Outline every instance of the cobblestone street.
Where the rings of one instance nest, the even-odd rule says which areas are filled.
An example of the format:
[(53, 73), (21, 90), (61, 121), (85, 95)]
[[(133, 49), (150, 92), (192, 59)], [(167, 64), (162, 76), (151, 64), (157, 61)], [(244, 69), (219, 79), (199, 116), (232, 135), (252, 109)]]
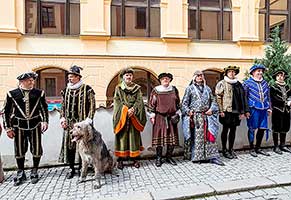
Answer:
[(65, 176), (69, 171), (68, 167), (45, 168), (39, 170), (40, 180), (36, 185), (31, 185), (29, 177), (30, 171), (26, 170), (28, 180), (22, 185), (18, 187), (13, 187), (13, 177), (16, 171), (10, 171), (6, 173), (6, 180), (0, 187), (0, 200), (25, 199), (94, 199), (99, 198), (110, 199), (162, 199), (191, 198), (209, 200), (218, 199), (291, 199), (291, 181), (291, 154), (285, 153), (281, 156), (274, 153), (269, 149), (271, 157), (260, 156), (256, 158), (251, 157), (247, 152), (242, 152), (238, 153), (239, 159), (233, 160), (222, 159), (227, 165), (223, 167), (211, 164), (193, 164), (192, 162), (184, 161), (181, 157), (175, 158), (179, 165), (173, 166), (164, 163), (161, 168), (157, 168), (154, 164), (154, 160), (143, 160), (141, 168), (125, 167), (123, 171), (117, 170), (117, 175), (105, 174), (102, 178), (102, 189), (94, 189), (93, 175), (92, 173), (87, 177), (88, 181), (78, 184), (78, 176), (68, 181)]

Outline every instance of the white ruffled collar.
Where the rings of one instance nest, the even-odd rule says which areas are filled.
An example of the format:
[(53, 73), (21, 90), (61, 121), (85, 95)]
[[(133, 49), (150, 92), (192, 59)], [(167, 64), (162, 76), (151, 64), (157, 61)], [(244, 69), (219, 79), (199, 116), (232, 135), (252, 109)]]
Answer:
[(254, 76), (251, 76), (255, 81), (260, 82), (263, 80), (263, 77), (260, 79), (255, 78)]
[(67, 85), (68, 88), (71, 89), (76, 89), (80, 88), (83, 83), (81, 79), (80, 81), (74, 84), (73, 84), (69, 82)]
[(156, 86), (156, 90), (159, 92), (165, 92), (172, 91), (172, 87), (173, 89), (172, 85), (170, 85), (167, 87), (166, 87), (162, 85), (158, 85), (160, 86)]
[(233, 79), (228, 78), (230, 77), (224, 76), (224, 80), (228, 83), (232, 84), (237, 83), (238, 79), (237, 81), (237, 78)]
[(278, 85), (285, 86), (286, 84), (286, 82), (284, 80), (283, 82), (275, 81)]

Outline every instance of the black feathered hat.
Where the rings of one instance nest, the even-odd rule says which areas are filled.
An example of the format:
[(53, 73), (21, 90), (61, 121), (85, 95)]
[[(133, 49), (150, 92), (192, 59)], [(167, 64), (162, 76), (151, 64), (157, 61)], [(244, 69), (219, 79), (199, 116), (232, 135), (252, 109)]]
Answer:
[(76, 65), (74, 65), (71, 67), (70, 68), (67, 74), (72, 74), (82, 77), (81, 73), (80, 72), (82, 69), (83, 71), (83, 68)]

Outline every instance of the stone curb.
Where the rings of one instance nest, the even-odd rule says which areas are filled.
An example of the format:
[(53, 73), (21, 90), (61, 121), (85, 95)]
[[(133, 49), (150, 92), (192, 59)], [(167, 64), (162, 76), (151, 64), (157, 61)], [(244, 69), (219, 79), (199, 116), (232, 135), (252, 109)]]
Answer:
[[(129, 193), (123, 196), (117, 196), (110, 198), (100, 199), (105, 200), (133, 200), (137, 199), (142, 200), (168, 200), (185, 199), (209, 196), (227, 194), (252, 190), (267, 188), (271, 188), (289, 185), (291, 185), (291, 177), (284, 175), (279, 175), (277, 176), (273, 176), (268, 178), (264, 177), (256, 177), (248, 179), (241, 180), (235, 181), (231, 181), (216, 183), (205, 184), (193, 185), (189, 185), (181, 187), (173, 187), (168, 189), (148, 192), (137, 192)], [(94, 197), (91, 198), (94, 199)]]

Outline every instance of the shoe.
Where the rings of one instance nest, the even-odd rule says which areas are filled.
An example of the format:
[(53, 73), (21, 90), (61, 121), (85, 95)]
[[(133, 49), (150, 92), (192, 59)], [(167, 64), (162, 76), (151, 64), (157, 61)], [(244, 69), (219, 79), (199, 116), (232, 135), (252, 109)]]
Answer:
[(275, 147), (274, 147), (273, 151), (278, 154), (281, 155), (283, 154), (279, 147), (277, 146)]
[(157, 157), (156, 162), (157, 163), (155, 163), (157, 167), (161, 167), (162, 165), (162, 158), (161, 157)]
[(284, 146), (279, 148), (281, 149), (280, 150), (284, 152), (291, 153), (291, 150), (288, 148)]
[(233, 159), (234, 158), (227, 150), (223, 150), (222, 154), (223, 156), (224, 157), (229, 159)]
[(32, 184), (36, 184), (39, 180), (39, 176), (38, 175), (36, 167), (35, 169), (34, 167), (31, 171), (31, 176), (30, 174), (31, 182)]
[(134, 161), (133, 166), (136, 168), (140, 168), (140, 163), (138, 161)]
[(235, 150), (231, 150), (230, 149), (229, 154), (232, 155), (233, 159), (238, 159), (238, 157), (234, 151)]
[(172, 159), (174, 158), (168, 157), (167, 157), (165, 161), (170, 164), (173, 165), (177, 165), (177, 163)]
[(69, 174), (68, 172), (67, 179), (72, 179), (73, 178), (75, 174), (75, 170), (71, 170), (71, 172)]
[(225, 165), (221, 160), (217, 158), (212, 158), (214, 159), (210, 159), (210, 163), (215, 164), (221, 166), (225, 166)]
[(250, 155), (254, 157), (257, 157), (258, 156), (256, 151), (253, 149), (250, 150)]
[(118, 161), (117, 167), (118, 169), (123, 170), (124, 167), (123, 162), (124, 161)]
[(201, 164), (203, 163), (199, 160), (197, 161), (192, 161), (193, 164)]
[(18, 170), (17, 173), (16, 177), (14, 177), (14, 186), (18, 186), (22, 184), (25, 180), (26, 182), (26, 175), (24, 171), (25, 170)]
[(257, 148), (256, 153), (259, 154), (266, 156), (270, 156), (270, 154), (260, 149), (258, 149)]

